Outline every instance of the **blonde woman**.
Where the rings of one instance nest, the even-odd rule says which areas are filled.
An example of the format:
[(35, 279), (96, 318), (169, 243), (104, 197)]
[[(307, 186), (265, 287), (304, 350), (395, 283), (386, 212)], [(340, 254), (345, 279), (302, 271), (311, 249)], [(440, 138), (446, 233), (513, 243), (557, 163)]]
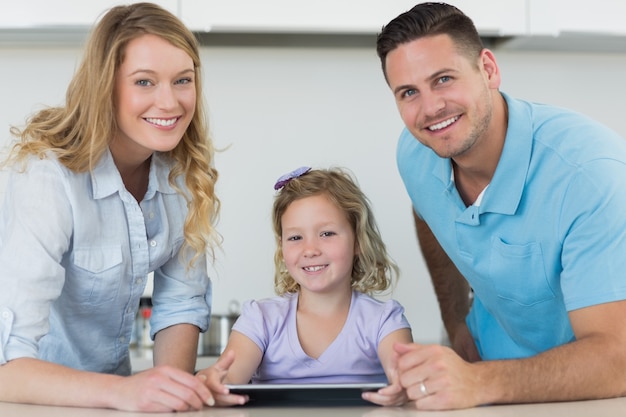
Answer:
[(394, 344), (412, 342), (411, 330), (401, 305), (394, 300), (380, 301), (370, 295), (389, 289), (398, 271), (396, 266), (388, 256), (366, 197), (348, 173), (342, 169), (314, 170), (304, 167), (279, 179), (275, 187), (279, 191), (274, 202), (273, 223), (277, 246), (275, 257), (275, 287), (278, 297), (246, 302), (241, 315), (235, 324), (223, 357), (213, 367), (201, 372), (220, 405), (242, 404), (248, 400), (245, 396), (230, 394), (223, 384), (270, 383), (384, 383), (389, 384), (375, 392), (363, 393), (363, 399), (382, 405), (402, 405), (408, 398), (399, 383), (395, 367)]
[[(199, 408), (212, 401), (209, 390), (193, 375), (199, 331), (207, 330), (211, 293), (206, 261), (220, 240), (213, 226), (219, 212), (219, 201), (214, 192), (217, 173), (213, 166), (213, 150), (204, 116), (198, 46), (192, 33), (172, 14), (149, 2), (111, 8), (96, 25), (87, 44), (81, 64), (67, 90), (65, 106), (42, 109), (21, 129), (11, 129), (19, 139), (6, 163), (11, 171), (0, 218), (0, 400), (4, 401), (145, 411), (180, 411)], [(152, 332), (155, 368), (130, 377), (129, 342), (138, 305), (149, 273), (154, 272)]]

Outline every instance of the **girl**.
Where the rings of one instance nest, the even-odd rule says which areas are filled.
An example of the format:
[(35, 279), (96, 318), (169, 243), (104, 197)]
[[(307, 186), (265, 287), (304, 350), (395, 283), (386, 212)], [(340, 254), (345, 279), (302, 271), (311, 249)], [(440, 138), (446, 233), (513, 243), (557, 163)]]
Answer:
[[(32, 117), (24, 130), (11, 129), (21, 140), (15, 145), (9, 161), (13, 164), (0, 220), (0, 401), (152, 411), (179, 411), (202, 408), (211, 393), (193, 374), (199, 332), (207, 329), (210, 310), (210, 288), (205, 253), (220, 242), (213, 226), (220, 206), (214, 190), (217, 173), (213, 166), (213, 146), (208, 137), (203, 108), (198, 46), (192, 33), (172, 14), (153, 4), (139, 3), (112, 8), (98, 23), (89, 40), (80, 66), (67, 91), (65, 107), (44, 109)], [(154, 271), (152, 334), (154, 342), (154, 369), (130, 377), (129, 340), (148, 272)]]
[(393, 343), (412, 341), (410, 326), (404, 316), (402, 307), (395, 301), (381, 302), (367, 295), (389, 289), (392, 276), (397, 275), (397, 267), (388, 257), (366, 197), (346, 172), (339, 170), (311, 170), (305, 167), (280, 178), (275, 188), (280, 190), (274, 202), (273, 224), (277, 245), (275, 256), (275, 287), (278, 297), (245, 303), (241, 316), (235, 324), (224, 354), (215, 365), (201, 373), (220, 405), (243, 404), (246, 397), (230, 394), (221, 383), (341, 383), (390, 382), (388, 386), (374, 393), (363, 394), (365, 399), (381, 405), (401, 405), (407, 400), (396, 376)]

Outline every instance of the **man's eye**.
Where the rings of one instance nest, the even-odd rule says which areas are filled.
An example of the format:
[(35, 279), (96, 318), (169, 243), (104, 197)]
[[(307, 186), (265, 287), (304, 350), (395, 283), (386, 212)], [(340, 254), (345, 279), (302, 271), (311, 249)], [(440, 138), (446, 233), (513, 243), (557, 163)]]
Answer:
[(408, 89), (410, 90), (406, 90), (403, 94), (404, 97), (409, 97), (414, 95), (418, 92), (417, 91), (413, 89)]
[(441, 76), (443, 77), (439, 78), (439, 82), (440, 84), (445, 83), (451, 80), (452, 79), (448, 76)]

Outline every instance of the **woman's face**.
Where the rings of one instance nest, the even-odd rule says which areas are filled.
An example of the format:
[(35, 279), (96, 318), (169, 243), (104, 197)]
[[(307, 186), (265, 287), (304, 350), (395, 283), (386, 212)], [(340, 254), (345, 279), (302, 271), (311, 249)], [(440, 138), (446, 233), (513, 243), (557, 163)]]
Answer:
[(138, 160), (145, 160), (155, 151), (167, 152), (176, 147), (193, 118), (196, 101), (195, 70), (192, 58), (184, 51), (155, 35), (146, 34), (129, 42), (125, 50), (125, 57), (116, 74), (115, 95), (115, 107), (118, 129), (111, 145), (113, 155), (124, 155), (125, 159), (137, 157)]

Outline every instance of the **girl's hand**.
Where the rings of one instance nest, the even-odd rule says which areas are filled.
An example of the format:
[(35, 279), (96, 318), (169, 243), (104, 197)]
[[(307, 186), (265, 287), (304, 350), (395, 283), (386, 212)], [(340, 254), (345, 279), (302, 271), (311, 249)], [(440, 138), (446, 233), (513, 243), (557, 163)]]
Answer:
[(408, 398), (405, 389), (401, 387), (399, 383), (395, 382), (375, 392), (365, 392), (362, 394), (362, 398), (375, 404), (383, 406), (403, 406), (408, 400)]
[(215, 364), (198, 372), (195, 376), (201, 380), (211, 393), (209, 406), (215, 405), (222, 406), (243, 405), (249, 400), (248, 396), (234, 394), (230, 394), (228, 388), (224, 385), (224, 381), (228, 373), (229, 368), (234, 362), (235, 356), (233, 351), (227, 351), (221, 356)]
[(365, 392), (362, 394), (362, 398), (373, 403), (384, 406), (402, 406), (409, 400), (405, 389), (400, 385), (397, 367), (398, 355), (394, 354), (391, 358), (391, 367), (388, 371), (388, 375), (389, 385), (380, 389), (375, 392)]

